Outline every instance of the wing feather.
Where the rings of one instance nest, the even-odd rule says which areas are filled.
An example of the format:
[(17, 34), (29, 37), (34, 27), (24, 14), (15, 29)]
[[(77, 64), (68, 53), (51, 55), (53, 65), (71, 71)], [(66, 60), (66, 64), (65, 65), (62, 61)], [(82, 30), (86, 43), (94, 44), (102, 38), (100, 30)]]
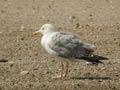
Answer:
[(68, 57), (80, 57), (85, 55), (86, 51), (85, 47), (86, 49), (87, 47), (90, 48), (90, 43), (89, 45), (83, 42), (77, 37), (74, 35), (70, 33), (62, 32), (58, 32), (54, 35), (53, 35), (48, 43), (49, 47), (53, 50), (58, 54), (58, 56), (70, 58)]

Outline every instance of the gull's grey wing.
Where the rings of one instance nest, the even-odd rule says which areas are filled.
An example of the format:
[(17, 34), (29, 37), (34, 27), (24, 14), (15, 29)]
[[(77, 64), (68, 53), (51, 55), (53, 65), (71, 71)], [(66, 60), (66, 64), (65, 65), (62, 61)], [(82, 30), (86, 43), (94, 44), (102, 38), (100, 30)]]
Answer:
[(48, 42), (49, 47), (58, 54), (58, 56), (70, 58), (68, 57), (80, 57), (85, 55), (87, 50), (90, 50), (87, 48), (90, 48), (91, 44), (84, 43), (78, 38), (74, 35), (70, 33), (62, 32), (58, 32), (52, 36), (50, 42)]

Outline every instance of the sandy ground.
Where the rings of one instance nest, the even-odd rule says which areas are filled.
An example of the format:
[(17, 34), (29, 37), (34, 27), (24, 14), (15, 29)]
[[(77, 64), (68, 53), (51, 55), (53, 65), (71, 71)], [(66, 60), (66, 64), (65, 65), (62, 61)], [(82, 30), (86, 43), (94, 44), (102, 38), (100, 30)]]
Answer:
[[(0, 0), (0, 90), (120, 90), (120, 0)], [(83, 61), (78, 63), (74, 63), (70, 64), (69, 74), (67, 78), (61, 79), (54, 79), (50, 77), (56, 74), (60, 74), (61, 69), (60, 66), (60, 60), (51, 56), (47, 54), (41, 46), (39, 36), (33, 36), (32, 33), (40, 28), (41, 24), (42, 25), (46, 23), (50, 23), (55, 25), (58, 30), (71, 32), (78, 36), (83, 40), (96, 45), (97, 47), (95, 54), (109, 58), (108, 60), (103, 60), (104, 64), (99, 64), (98, 66), (92, 65), (88, 65)]]

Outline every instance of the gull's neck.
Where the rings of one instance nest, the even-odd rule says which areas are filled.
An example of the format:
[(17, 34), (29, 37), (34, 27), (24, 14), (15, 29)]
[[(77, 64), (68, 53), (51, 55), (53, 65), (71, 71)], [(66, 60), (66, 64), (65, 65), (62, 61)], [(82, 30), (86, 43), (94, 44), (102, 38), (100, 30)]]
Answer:
[(58, 32), (55, 30), (56, 31), (50, 30), (52, 31), (46, 32), (43, 33), (43, 37), (41, 39), (41, 43), (44, 48), (45, 46), (45, 44), (48, 39), (50, 39), (50, 36), (54, 34), (52, 33)]

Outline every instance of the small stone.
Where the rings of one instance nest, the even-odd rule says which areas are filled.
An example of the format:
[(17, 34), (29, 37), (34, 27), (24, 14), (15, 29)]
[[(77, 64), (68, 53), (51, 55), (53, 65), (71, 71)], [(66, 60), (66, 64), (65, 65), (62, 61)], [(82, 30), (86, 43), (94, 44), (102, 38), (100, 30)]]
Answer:
[(77, 86), (82, 86), (79, 84), (77, 84)]
[(43, 88), (44, 87), (47, 85), (43, 84)]
[(101, 70), (105, 70), (105, 68), (101, 68)]
[(98, 80), (98, 82), (103, 82), (103, 80)]
[(55, 60), (52, 60), (52, 62), (55, 62)]
[(35, 56), (38, 56), (40, 54), (36, 53)]
[(30, 82), (29, 87), (32, 87), (34, 85), (31, 83)]
[(52, 72), (50, 71), (46, 71), (44, 72), (45, 76), (46, 74), (50, 74)]
[(18, 86), (18, 84), (14, 84), (14, 86)]
[(90, 14), (88, 15), (91, 17), (94, 15)]
[(118, 44), (118, 42), (115, 42), (115, 44)]
[(113, 38), (113, 40), (116, 40), (116, 38)]
[(113, 61), (113, 64), (116, 64), (117, 62), (118, 61)]
[(70, 20), (75, 19), (77, 18), (74, 16), (70, 16), (69, 18)]
[(116, 74), (116, 77), (119, 77), (119, 74)]
[(24, 40), (24, 37), (22, 37), (21, 40)]
[(22, 26), (20, 27), (20, 31), (22, 31), (26, 29), (24, 28), (26, 27)]
[(11, 61), (9, 63), (11, 68), (14, 64), (14, 63), (15, 62)]
[(112, 90), (114, 89), (117, 90), (116, 87), (112, 87)]
[(0, 32), (0, 36), (2, 33), (3, 32)]
[(120, 42), (118, 45), (120, 46)]
[(105, 82), (101, 82), (102, 86), (104, 83)]
[(4, 13), (4, 10), (1, 10), (1, 13)]
[(80, 24), (79, 26), (79, 23), (76, 23), (76, 29), (79, 28)]
[(21, 71), (21, 73), (20, 71), (21, 75), (25, 75), (29, 73), (29, 71)]
[(86, 62), (86, 65), (91, 65), (93, 63), (89, 62)]
[(111, 65), (111, 62), (109, 60), (108, 63), (109, 64)]
[(95, 36), (95, 38), (98, 38), (100, 36)]

